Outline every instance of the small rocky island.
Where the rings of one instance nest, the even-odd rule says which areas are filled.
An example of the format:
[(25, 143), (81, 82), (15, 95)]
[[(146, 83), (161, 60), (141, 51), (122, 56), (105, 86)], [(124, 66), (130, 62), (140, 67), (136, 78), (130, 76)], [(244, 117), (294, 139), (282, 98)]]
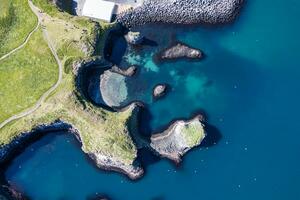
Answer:
[(134, 45), (138, 45), (142, 43), (144, 41), (144, 37), (142, 36), (140, 32), (134, 32), (130, 31), (124, 36), (128, 44)]
[(158, 59), (162, 61), (165, 60), (172, 60), (184, 58), (191, 59), (200, 59), (203, 57), (203, 53), (199, 50), (188, 46), (188, 45), (181, 43), (177, 42), (177, 43), (159, 53), (158, 55)]
[(166, 130), (161, 133), (154, 134), (151, 138), (151, 146), (159, 156), (168, 158), (176, 163), (180, 162), (183, 155), (192, 148), (197, 146), (201, 144), (202, 140), (204, 139), (206, 135), (203, 122), (202, 124), (202, 117), (203, 116), (199, 115), (189, 121), (179, 120), (175, 122)]
[(153, 97), (156, 98), (156, 99), (161, 97), (165, 95), (166, 94), (167, 86), (166, 84), (158, 84), (158, 86), (157, 84), (153, 90)]

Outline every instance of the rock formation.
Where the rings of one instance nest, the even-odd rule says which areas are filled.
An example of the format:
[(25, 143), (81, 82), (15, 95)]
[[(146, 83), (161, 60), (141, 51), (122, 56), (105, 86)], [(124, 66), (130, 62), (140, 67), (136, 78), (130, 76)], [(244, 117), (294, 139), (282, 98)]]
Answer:
[(120, 68), (115, 65), (111, 68), (111, 71), (122, 75), (124, 76), (128, 76), (129, 77), (134, 75), (137, 69), (137, 67), (135, 66), (131, 66), (126, 69), (124, 69)]
[(173, 123), (168, 129), (161, 133), (155, 134), (151, 137), (151, 143), (150, 145), (156, 153), (162, 157), (165, 157), (177, 163), (181, 162), (181, 157), (188, 151), (192, 148), (199, 145), (206, 136), (203, 123), (201, 121), (203, 117), (199, 115), (193, 119), (188, 121), (179, 120)]
[(129, 31), (125, 36), (125, 38), (127, 42), (128, 43), (133, 45), (137, 45), (142, 43), (144, 39), (144, 37), (140, 35), (142, 34), (139, 32), (135, 32)]
[(168, 85), (162, 84), (158, 84), (153, 90), (153, 97), (158, 98), (164, 96), (166, 92), (167, 86)]
[(164, 50), (158, 54), (159, 61), (160, 60), (170, 60), (183, 58), (194, 59), (200, 59), (203, 57), (203, 53), (200, 50), (190, 47), (189, 46), (182, 43), (176, 43), (176, 44)]

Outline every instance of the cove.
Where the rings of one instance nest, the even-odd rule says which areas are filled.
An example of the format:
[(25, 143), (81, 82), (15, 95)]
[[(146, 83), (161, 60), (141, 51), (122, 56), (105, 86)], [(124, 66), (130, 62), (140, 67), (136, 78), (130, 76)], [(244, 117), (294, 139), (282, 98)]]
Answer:
[[(146, 169), (146, 175), (135, 183), (116, 173), (109, 173), (95, 168), (81, 151), (72, 135), (64, 134), (49, 134), (30, 146), (12, 162), (6, 171), (5, 176), (10, 183), (33, 199), (85, 199), (96, 194), (105, 194), (114, 199), (273, 199), (300, 199), (299, 187), (300, 183), (299, 138), (300, 65), (298, 55), (300, 29), (298, 20), (299, 16), (300, 3), (296, 1), (248, 0), (234, 24), (218, 27), (179, 27), (160, 25), (141, 27), (144, 32), (159, 45), (139, 49), (128, 49), (120, 63), (123, 67), (128, 64), (140, 64), (138, 74), (129, 85), (129, 100), (140, 100), (145, 102), (149, 113), (144, 115), (142, 129), (145, 134), (154, 132), (164, 127), (174, 118), (186, 118), (200, 110), (205, 112), (209, 122), (222, 136), (215, 145), (206, 145), (194, 150), (186, 155), (181, 166), (177, 168), (165, 160), (158, 160), (149, 155), (144, 155), (143, 163)], [(203, 50), (206, 56), (204, 60), (197, 62), (182, 61), (166, 63), (155, 63), (151, 58), (160, 48), (164, 48), (173, 39)], [(153, 102), (151, 95), (153, 86), (161, 81), (170, 84), (172, 89), (165, 98)]]

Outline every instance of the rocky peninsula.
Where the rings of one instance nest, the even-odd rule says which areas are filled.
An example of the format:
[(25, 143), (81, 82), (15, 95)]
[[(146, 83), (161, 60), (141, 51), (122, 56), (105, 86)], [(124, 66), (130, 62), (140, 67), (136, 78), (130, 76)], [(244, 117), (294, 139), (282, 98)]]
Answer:
[(197, 24), (201, 23), (214, 24), (226, 23), (232, 21), (238, 13), (241, 6), (243, 0), (176, 0), (145, 0), (142, 5), (133, 9), (129, 10), (122, 13), (117, 17), (117, 21), (124, 26), (129, 28), (149, 23), (157, 23), (155, 22), (178, 24)]
[(201, 59), (203, 56), (203, 54), (201, 50), (190, 47), (188, 45), (178, 42), (177, 43), (159, 53), (157, 56), (160, 61), (169, 60), (173, 60), (185, 58), (190, 59)]
[[(134, 103), (118, 112), (115, 117), (107, 116), (107, 123), (95, 118), (94, 120), (98, 121), (102, 124), (91, 133), (88, 134), (80, 129), (74, 126), (73, 123), (67, 120), (63, 121), (59, 120), (49, 124), (42, 124), (29, 131), (21, 133), (18, 137), (14, 138), (9, 144), (5, 145), (0, 148), (0, 165), (2, 165), (13, 157), (15, 153), (16, 153), (33, 141), (48, 133), (53, 133), (59, 131), (65, 131), (74, 134), (80, 143), (83, 151), (95, 162), (98, 167), (106, 170), (110, 170), (124, 173), (132, 179), (137, 179), (143, 175), (143, 170), (137, 160), (137, 149), (131, 138), (130, 133), (135, 134), (137, 124), (135, 124), (140, 109), (140, 105), (138, 103)], [(107, 142), (106, 137), (103, 131), (108, 133), (110, 128), (113, 134), (107, 135), (111, 138), (108, 140), (112, 140), (115, 134), (117, 140), (121, 139), (127, 141), (127, 152), (122, 151), (125, 149), (120, 149), (119, 155), (114, 155), (114, 151), (108, 151), (104, 150), (103, 146)], [(89, 127), (88, 129), (93, 129), (93, 127)], [(110, 126), (111, 122), (114, 126)], [(113, 145), (118, 145), (117, 142)], [(110, 149), (114, 148), (112, 145)], [(115, 148), (121, 148), (120, 146)], [(124, 156), (125, 159), (121, 158)]]

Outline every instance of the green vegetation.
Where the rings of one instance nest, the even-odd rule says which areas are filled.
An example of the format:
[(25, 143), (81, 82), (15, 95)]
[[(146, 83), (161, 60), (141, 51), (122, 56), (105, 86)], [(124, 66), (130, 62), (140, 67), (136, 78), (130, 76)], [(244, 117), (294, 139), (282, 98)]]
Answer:
[[(55, 7), (46, 0), (33, 0), (36, 6), (40, 7), (45, 13), (43, 14), (42, 25), (47, 31), (50, 39), (54, 45), (59, 57), (63, 62), (65, 69), (64, 69), (62, 82), (59, 86), (36, 111), (22, 118), (11, 122), (0, 129), (0, 146), (10, 143), (13, 139), (23, 132), (29, 131), (41, 124), (50, 124), (58, 119), (62, 120), (72, 125), (78, 130), (82, 143), (83, 150), (87, 153), (101, 153), (126, 164), (132, 164), (137, 155), (137, 150), (130, 137), (127, 125), (132, 117), (133, 107), (119, 113), (111, 112), (95, 106), (88, 102), (75, 88), (75, 77), (71, 69), (74, 61), (79, 60), (91, 59), (91, 57), (101, 51), (101, 46), (104, 40), (104, 36), (111, 25), (105, 25), (90, 21), (84, 18), (74, 17), (58, 11)], [(1, 83), (0, 88), (4, 88), (0, 93), (1, 103), (0, 112), (2, 120), (15, 112), (24, 109), (26, 104), (30, 104), (36, 101), (36, 99), (42, 91), (50, 86), (54, 76), (57, 77), (57, 65), (49, 50), (45, 46), (45, 41), (42, 41), (41, 31), (39, 29), (32, 37), (26, 47), (0, 63), (0, 77)], [(29, 98), (24, 102), (18, 102), (24, 98)], [(2, 105), (2, 100), (7, 103)], [(7, 110), (10, 110), (10, 114), (7, 114)], [(24, 52), (29, 56), (26, 58)], [(16, 65), (16, 63), (21, 63), (21, 65)], [(20, 73), (16, 72), (20, 69)], [(30, 86), (34, 88), (30, 90)]]
[(29, 33), (33, 30), (37, 23), (36, 17), (31, 11), (28, 4), (27, 0), (1, 0), (0, 7), (0, 57), (17, 47), (24, 42)]
[(24, 48), (4, 60), (0, 61), (0, 114), (0, 122), (1, 122), (13, 115), (20, 112), (36, 103), (42, 94), (46, 91), (57, 81), (58, 73), (58, 68), (55, 60), (53, 57), (51, 52), (42, 36), (42, 31), (39, 30), (33, 34), (30, 40)]
[(184, 138), (187, 143), (189, 147), (193, 147), (197, 145), (202, 141), (205, 136), (205, 133), (204, 128), (201, 122), (197, 121), (194, 121), (189, 123), (182, 128), (181, 133), (183, 134)]
[(83, 150), (87, 153), (95, 153), (100, 152), (106, 155), (122, 161), (127, 164), (131, 164), (136, 157), (137, 151), (130, 137), (126, 126), (133, 110), (131, 108), (123, 112), (117, 113), (110, 112), (94, 106), (83, 99), (83, 101), (79, 103), (78, 98), (72, 90), (74, 83), (71, 75), (65, 75), (64, 82), (51, 98), (50, 98), (34, 113), (11, 123), (1, 129), (0, 130), (0, 144), (7, 144), (16, 136), (20, 134), (20, 132), (29, 131), (41, 124), (49, 124), (58, 119), (60, 119), (74, 126), (79, 131), (83, 146)]

